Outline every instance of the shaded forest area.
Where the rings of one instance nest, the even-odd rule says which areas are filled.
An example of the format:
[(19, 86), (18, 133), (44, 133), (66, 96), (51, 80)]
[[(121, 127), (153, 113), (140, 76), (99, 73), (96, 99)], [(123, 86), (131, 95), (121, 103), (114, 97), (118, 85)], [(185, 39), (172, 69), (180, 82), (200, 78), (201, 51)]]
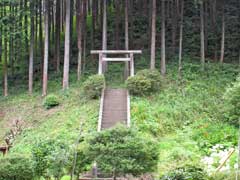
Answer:
[(91, 68), (94, 73), (97, 65), (97, 57), (90, 56), (90, 50), (95, 49), (142, 49), (149, 65), (152, 69), (156, 67), (161, 69), (163, 76), (167, 71), (166, 62), (174, 61), (178, 62), (179, 66), (178, 71), (181, 72), (182, 66), (182, 57), (191, 57), (198, 58), (203, 71), (207, 62), (236, 63), (240, 61), (240, 52), (239, 48), (240, 44), (240, 2), (237, 0), (226, 1), (222, 0), (204, 0), (200, 1), (189, 0), (153, 1), (143, 0), (104, 0), (100, 1), (94, 0), (74, 0), (70, 1), (58, 0), (45, 1), (43, 0), (1, 0), (0, 5), (0, 48), (1, 64), (0, 69), (2, 78), (3, 96), (9, 95), (8, 89), (16, 85), (28, 89), (30, 94), (33, 92), (34, 82), (38, 82), (38, 86), (42, 87), (42, 95), (47, 95), (47, 83), (49, 76), (62, 76), (62, 81), (63, 89), (69, 88), (69, 72), (77, 73), (78, 81), (83, 73), (88, 73)]

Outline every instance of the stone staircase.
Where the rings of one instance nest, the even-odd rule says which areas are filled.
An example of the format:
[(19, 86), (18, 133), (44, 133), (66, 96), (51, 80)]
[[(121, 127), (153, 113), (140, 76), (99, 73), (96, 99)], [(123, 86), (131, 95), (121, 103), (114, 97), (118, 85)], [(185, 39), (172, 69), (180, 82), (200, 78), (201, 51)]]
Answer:
[(126, 125), (128, 121), (128, 91), (125, 89), (105, 89), (104, 94), (103, 105), (102, 116), (101, 129), (107, 129), (113, 127), (118, 124), (120, 123)]

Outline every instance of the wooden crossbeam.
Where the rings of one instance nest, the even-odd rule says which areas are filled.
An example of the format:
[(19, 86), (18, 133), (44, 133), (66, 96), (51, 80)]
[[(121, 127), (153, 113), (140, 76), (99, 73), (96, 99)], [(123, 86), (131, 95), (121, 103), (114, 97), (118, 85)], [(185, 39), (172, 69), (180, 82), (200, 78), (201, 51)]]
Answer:
[(129, 58), (103, 58), (103, 61), (112, 61), (117, 62), (128, 61), (132, 60)]
[(91, 54), (101, 54), (99, 53), (106, 54), (132, 54), (130, 53), (137, 54), (142, 54), (142, 51), (140, 50), (91, 50)]

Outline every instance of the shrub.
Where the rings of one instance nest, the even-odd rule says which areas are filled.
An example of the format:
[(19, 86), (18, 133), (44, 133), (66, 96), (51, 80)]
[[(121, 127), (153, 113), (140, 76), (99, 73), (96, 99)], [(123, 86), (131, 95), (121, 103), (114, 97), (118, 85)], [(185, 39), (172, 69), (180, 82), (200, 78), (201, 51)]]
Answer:
[(234, 83), (232, 87), (228, 88), (225, 94), (226, 106), (225, 112), (226, 118), (227, 118), (229, 123), (235, 125), (235, 126), (239, 126), (240, 110), (240, 76), (235, 83)]
[(12, 155), (4, 158), (0, 158), (0, 180), (16, 180), (14, 179), (21, 180), (32, 180), (34, 177), (33, 165), (32, 161), (28, 157), (21, 155)]
[(151, 84), (151, 91), (154, 92), (160, 89), (162, 82), (162, 80), (160, 72), (159, 72), (156, 70), (144, 69), (146, 70), (142, 70), (140, 71), (135, 75), (139, 76), (143, 76), (150, 80)]
[(66, 169), (69, 168), (69, 162), (70, 164), (69, 156), (70, 158), (69, 152), (69, 150), (68, 146), (60, 141), (52, 139), (44, 139), (46, 140), (41, 140), (34, 145), (32, 149), (32, 157), (33, 155), (35, 173), (37, 177), (46, 177), (44, 178), (50, 177), (54, 177), (58, 179), (65, 174)]
[(93, 75), (89, 77), (88, 78), (84, 83), (83, 86), (84, 94), (88, 97), (94, 99), (100, 97), (102, 89), (104, 89), (105, 85), (105, 79), (103, 75)]
[(157, 167), (158, 159), (159, 152), (157, 143), (150, 139), (143, 138), (136, 130), (130, 129), (123, 126), (118, 126), (118, 127), (97, 133), (95, 134), (87, 140), (88, 146), (87, 152), (87, 156), (91, 159), (92, 162), (97, 162), (99, 169), (106, 175), (110, 175), (114, 177), (126, 175), (127, 174), (137, 176), (155, 171)]
[(127, 87), (131, 94), (136, 95), (142, 95), (140, 96), (148, 94), (151, 92), (151, 81), (145, 77), (143, 76), (135, 75), (137, 76), (129, 77), (126, 82)]
[(160, 178), (160, 180), (207, 180), (208, 178), (206, 174), (203, 169), (198, 167), (192, 166), (185, 166), (176, 169), (172, 171)]
[(45, 97), (43, 104), (44, 108), (49, 109), (50, 109), (59, 105), (60, 103), (59, 98), (54, 95), (49, 95)]

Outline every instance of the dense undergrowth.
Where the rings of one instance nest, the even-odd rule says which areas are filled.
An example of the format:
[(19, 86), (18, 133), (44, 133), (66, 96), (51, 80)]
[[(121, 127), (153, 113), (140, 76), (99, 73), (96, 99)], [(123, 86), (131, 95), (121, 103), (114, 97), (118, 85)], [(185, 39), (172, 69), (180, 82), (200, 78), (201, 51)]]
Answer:
[[(211, 148), (217, 145), (221, 145), (223, 150), (237, 147), (237, 128), (228, 122), (225, 115), (226, 103), (224, 97), (227, 88), (235, 81), (239, 71), (238, 66), (226, 64), (222, 65), (211, 63), (207, 64), (205, 72), (201, 72), (199, 63), (188, 63), (186, 58), (185, 61), (181, 80), (178, 76), (177, 65), (173, 62), (168, 64), (168, 73), (165, 78), (164, 83), (158, 91), (147, 96), (140, 97), (132, 96), (131, 101), (131, 115), (132, 125), (145, 135), (146, 138), (151, 137), (155, 138), (159, 143), (160, 159), (156, 176), (159, 177), (186, 165), (199, 166), (204, 169), (209, 168), (201, 161), (206, 157), (211, 157)], [(9, 155), (18, 153), (31, 155), (32, 150), (39, 142), (50, 139), (61, 143), (72, 150), (79, 134), (80, 128), (80, 124), (84, 124), (83, 128), (85, 133), (96, 131), (98, 115), (98, 100), (90, 100), (85, 98), (82, 92), (82, 81), (77, 83), (73, 74), (72, 78), (71, 88), (65, 92), (61, 91), (60, 80), (54, 78), (49, 83), (49, 92), (59, 98), (59, 106), (53, 108), (48, 110), (43, 107), (43, 103), (44, 99), (40, 96), (40, 88), (36, 87), (35, 95), (31, 96), (21, 90), (18, 92), (15, 88), (16, 93), (6, 98), (0, 97), (0, 135), (2, 144), (4, 135), (8, 133), (16, 120), (21, 120), (24, 131), (16, 137)], [(124, 82), (122, 73), (123, 66), (118, 64), (109, 65), (110, 70), (106, 74), (107, 85), (114, 87), (125, 87)], [(229, 164), (230, 168), (223, 172), (229, 177), (230, 169), (233, 173), (233, 168), (236, 163), (236, 152), (230, 160)], [(146, 67), (145, 59), (136, 62), (137, 67)], [(217, 167), (219, 163), (215, 163), (213, 166)]]

